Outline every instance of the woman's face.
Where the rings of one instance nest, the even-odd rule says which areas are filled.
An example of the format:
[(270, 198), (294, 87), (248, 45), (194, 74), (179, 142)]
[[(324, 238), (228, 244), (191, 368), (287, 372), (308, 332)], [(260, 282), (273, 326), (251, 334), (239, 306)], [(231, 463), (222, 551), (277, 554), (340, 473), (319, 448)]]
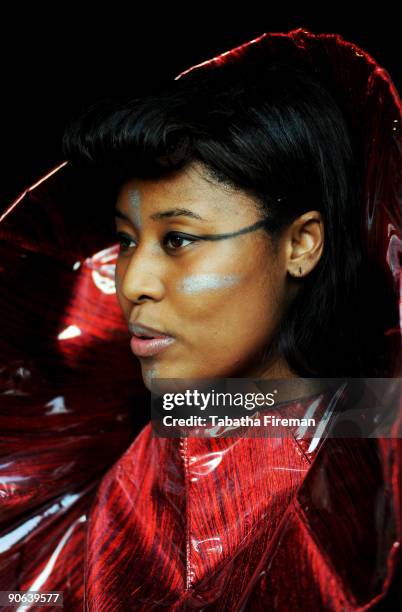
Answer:
[[(173, 337), (174, 341), (156, 355), (139, 358), (144, 382), (149, 389), (152, 378), (287, 377), (294, 376), (281, 359), (267, 371), (262, 356), (281, 318), (286, 298), (286, 250), (279, 248), (275, 256), (268, 236), (262, 228), (237, 235), (230, 235), (261, 220), (253, 199), (243, 193), (212, 181), (203, 171), (201, 164), (194, 164), (186, 170), (164, 179), (130, 180), (122, 185), (117, 196), (116, 209), (124, 218), (116, 215), (116, 228), (120, 234), (120, 249), (116, 266), (116, 288), (118, 300), (128, 323), (149, 326)], [(225, 238), (214, 240), (197, 240), (201, 235), (230, 234)]]

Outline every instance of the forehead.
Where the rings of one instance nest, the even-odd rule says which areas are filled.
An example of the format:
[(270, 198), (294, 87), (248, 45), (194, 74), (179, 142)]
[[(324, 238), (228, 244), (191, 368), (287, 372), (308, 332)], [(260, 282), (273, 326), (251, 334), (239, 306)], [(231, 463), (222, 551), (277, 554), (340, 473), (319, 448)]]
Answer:
[(135, 207), (148, 215), (175, 207), (185, 208), (193, 211), (206, 220), (220, 219), (234, 216), (247, 220), (255, 217), (256, 204), (253, 198), (243, 192), (223, 183), (218, 183), (208, 176), (201, 165), (194, 164), (188, 168), (167, 177), (155, 179), (131, 179), (123, 184), (119, 190), (116, 203), (116, 208), (128, 213)]

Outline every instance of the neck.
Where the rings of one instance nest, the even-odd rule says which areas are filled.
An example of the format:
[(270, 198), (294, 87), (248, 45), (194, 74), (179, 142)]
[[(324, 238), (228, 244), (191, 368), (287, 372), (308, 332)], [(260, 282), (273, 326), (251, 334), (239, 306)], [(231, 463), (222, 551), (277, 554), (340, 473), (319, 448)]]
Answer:
[(274, 380), (279, 379), (292, 380), (291, 384), (282, 386), (281, 401), (288, 401), (302, 399), (316, 394), (320, 394), (328, 390), (328, 386), (324, 380), (309, 378), (302, 378), (291, 369), (284, 358), (280, 357), (268, 364), (254, 368), (241, 374), (240, 378), (252, 378), (262, 380)]

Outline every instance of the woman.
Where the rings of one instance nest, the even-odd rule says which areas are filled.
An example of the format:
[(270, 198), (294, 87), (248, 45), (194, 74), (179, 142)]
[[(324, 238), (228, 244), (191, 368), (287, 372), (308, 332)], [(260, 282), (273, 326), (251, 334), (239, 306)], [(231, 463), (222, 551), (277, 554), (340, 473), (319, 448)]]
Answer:
[[(113, 203), (119, 249), (115, 270), (116, 294), (147, 389), (158, 378), (219, 378), (382, 377), (397, 376), (399, 325), (393, 264), (385, 269), (378, 253), (369, 252), (374, 240), (367, 240), (363, 204), (367, 173), (360, 132), (355, 130), (352, 105), (348, 106), (318, 60), (308, 63), (326, 39), (297, 30), (278, 40), (271, 34), (180, 76), (172, 86), (145, 98), (125, 101), (120, 107), (101, 103), (73, 121), (64, 135), (64, 151), (73, 169), (89, 178), (89, 193), (106, 193), (105, 203)], [(295, 433), (286, 439), (154, 438), (148, 423), (98, 485), (88, 513), (83, 554), (72, 539), (70, 558), (84, 568), (87, 609), (312, 609), (366, 609), (393, 597), (398, 558), (397, 479), (381, 469), (400, 449), (396, 440), (335, 440), (317, 434), (314, 444)], [(323, 414), (335, 397), (315, 387), (313, 381), (304, 394), (287, 397), (295, 412)], [(83, 215), (99, 214), (110, 222), (111, 210), (94, 206)], [(82, 591), (76, 581), (72, 600), (76, 606)], [(395, 498), (389, 499), (383, 491), (392, 480)], [(294, 568), (290, 590), (287, 567)], [(336, 39), (343, 52), (348, 45)]]
[[(360, 169), (345, 119), (335, 99), (314, 76), (298, 68), (268, 61), (263, 52), (251, 61), (247, 54), (177, 81), (170, 89), (147, 99), (130, 101), (114, 111), (100, 104), (70, 126), (64, 141), (66, 157), (74, 164), (91, 163), (118, 185), (116, 224), (121, 247), (116, 267), (117, 295), (127, 322), (143, 324), (177, 337), (176, 342), (154, 358), (140, 357), (145, 382), (152, 377), (227, 376), (283, 377), (306, 376), (386, 376), (393, 368), (385, 360), (384, 334), (391, 316), (396, 324), (399, 315), (395, 303), (367, 263), (364, 251)], [(186, 202), (187, 213), (169, 212)], [(137, 250), (140, 230), (147, 234)], [(371, 287), (367, 282), (368, 275), (374, 276)], [(236, 347), (232, 346), (236, 329)]]

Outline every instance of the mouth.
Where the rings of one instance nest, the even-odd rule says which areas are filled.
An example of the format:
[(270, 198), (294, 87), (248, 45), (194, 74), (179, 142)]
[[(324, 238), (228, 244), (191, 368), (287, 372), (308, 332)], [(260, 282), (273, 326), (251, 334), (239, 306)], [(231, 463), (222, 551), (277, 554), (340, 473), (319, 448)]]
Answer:
[(175, 338), (154, 328), (139, 324), (129, 323), (129, 329), (132, 335), (130, 342), (131, 349), (137, 357), (150, 357), (160, 353), (164, 349), (174, 342)]

